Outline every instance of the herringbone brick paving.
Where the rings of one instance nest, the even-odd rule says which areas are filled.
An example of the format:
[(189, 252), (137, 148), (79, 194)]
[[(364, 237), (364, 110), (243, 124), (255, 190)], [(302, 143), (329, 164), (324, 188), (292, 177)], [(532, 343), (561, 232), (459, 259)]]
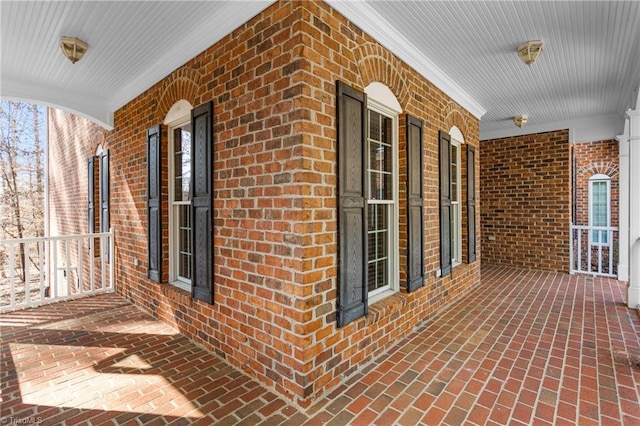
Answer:
[(103, 295), (2, 315), (1, 418), (2, 424), (90, 425), (107, 424), (310, 425), (521, 424), (640, 425), (640, 321), (636, 312), (625, 307), (625, 284), (610, 279), (486, 266), (476, 289), (407, 336), (398, 344), (305, 412), (179, 334), (176, 330), (144, 314), (127, 301), (115, 295)]

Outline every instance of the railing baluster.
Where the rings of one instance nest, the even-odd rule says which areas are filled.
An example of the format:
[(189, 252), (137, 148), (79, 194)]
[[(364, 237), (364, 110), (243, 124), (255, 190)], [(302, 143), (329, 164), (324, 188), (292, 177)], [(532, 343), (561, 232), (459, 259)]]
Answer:
[(102, 289), (106, 288), (105, 279), (105, 257), (107, 249), (105, 247), (104, 242), (104, 238), (101, 234), (100, 239), (100, 261), (101, 285), (101, 289)]
[(45, 297), (45, 275), (44, 268), (45, 268), (44, 259), (45, 242), (41, 240), (38, 244), (38, 257), (39, 279), (39, 288), (40, 296), (39, 301), (43, 301)]
[(95, 288), (95, 276), (94, 278), (95, 270), (94, 272), (95, 264), (95, 239), (94, 235), (89, 237), (90, 253), (89, 259), (90, 277), (90, 288), (92, 293), (94, 292)]
[(84, 262), (83, 238), (76, 240), (77, 260), (77, 271), (76, 269), (79, 285), (79, 290), (80, 294), (84, 294), (83, 266)]
[(53, 258), (52, 266), (51, 270), (53, 274), (53, 291), (50, 292), (50, 295), (56, 300), (58, 296), (58, 241), (54, 239), (52, 244), (53, 250), (52, 254)]
[(9, 246), (9, 268), (10, 266), (9, 272), (10, 294), (10, 305), (11, 307), (15, 306), (15, 245), (11, 243)]
[(573, 254), (574, 246), (574, 229), (572, 224), (570, 224), (570, 241), (569, 239), (570, 245), (569, 249), (570, 251), (570, 271), (568, 271), (572, 274), (575, 270), (574, 265), (574, 258)]
[(577, 256), (578, 262), (578, 267), (577, 271), (582, 273), (582, 230), (578, 229), (578, 252)]
[(592, 261), (591, 259), (592, 245), (593, 236), (590, 229), (588, 232), (589, 233), (588, 237), (588, 241), (587, 262), (587, 272), (591, 273), (592, 271)]
[(609, 239), (608, 238), (609, 244), (609, 254), (608, 259), (609, 257), (608, 273), (613, 275), (614, 270), (613, 267), (613, 259), (614, 253), (613, 246), (614, 248), (613, 241), (613, 231), (609, 229), (608, 233)]
[(24, 303), (29, 305), (30, 299), (30, 280), (29, 253), (29, 247), (28, 242), (24, 241), (24, 255), (22, 260), (24, 265), (22, 265), (24, 273), (24, 290), (25, 294)]
[(65, 253), (65, 268), (67, 288), (67, 296), (73, 295), (71, 283), (70, 264), (70, 255), (69, 240), (65, 239), (64, 241)]
[(115, 277), (115, 246), (114, 229), (112, 226), (109, 230), (109, 235), (108, 237), (110, 250), (109, 251), (110, 260), (109, 263), (110, 270), (109, 285), (109, 290), (115, 290), (115, 285), (114, 281)]
[(599, 239), (598, 241), (599, 243), (597, 247), (598, 249), (598, 260), (597, 258), (598, 266), (598, 274), (602, 274), (602, 246), (603, 248), (602, 241), (602, 230), (598, 230), (600, 231), (597, 231), (599, 235)]

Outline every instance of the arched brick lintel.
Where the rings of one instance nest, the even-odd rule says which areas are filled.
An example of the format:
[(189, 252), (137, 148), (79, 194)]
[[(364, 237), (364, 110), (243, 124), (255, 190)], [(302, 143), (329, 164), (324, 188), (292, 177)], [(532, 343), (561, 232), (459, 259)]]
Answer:
[(366, 44), (357, 48), (353, 51), (354, 57), (359, 67), (363, 88), (374, 82), (379, 82), (385, 84), (396, 96), (400, 104), (404, 109), (409, 104), (410, 98), (404, 71), (400, 60), (383, 47), (376, 44)]
[(616, 163), (608, 161), (594, 161), (589, 165), (582, 167), (578, 170), (578, 175), (584, 176), (588, 178), (595, 175), (600, 174), (606, 175), (612, 178), (616, 177), (619, 173), (619, 165)]
[(462, 113), (458, 110), (459, 106), (451, 101), (444, 109), (443, 111), (445, 129), (447, 131), (455, 126), (459, 129), (466, 140), (467, 134), (467, 127), (466, 122)]
[(200, 98), (200, 73), (192, 68), (184, 67), (175, 72), (165, 81), (155, 114), (155, 122), (162, 122), (173, 105), (181, 99), (187, 100), (190, 104), (195, 106), (198, 98)]

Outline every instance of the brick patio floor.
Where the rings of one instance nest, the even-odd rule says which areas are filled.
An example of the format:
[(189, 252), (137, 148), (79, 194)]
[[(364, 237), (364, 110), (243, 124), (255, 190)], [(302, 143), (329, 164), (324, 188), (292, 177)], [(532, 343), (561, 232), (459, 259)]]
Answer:
[(127, 301), (115, 295), (104, 295), (1, 315), (2, 330), (1, 387), (2, 392), (1, 423), (63, 425), (131, 424), (310, 425), (521, 424), (640, 425), (640, 321), (636, 312), (624, 306), (626, 287), (615, 280), (495, 267), (483, 268), (482, 283), (469, 295), (455, 303), (401, 341), (380, 358), (305, 412), (300, 410), (212, 354), (195, 345), (172, 328), (144, 314)]

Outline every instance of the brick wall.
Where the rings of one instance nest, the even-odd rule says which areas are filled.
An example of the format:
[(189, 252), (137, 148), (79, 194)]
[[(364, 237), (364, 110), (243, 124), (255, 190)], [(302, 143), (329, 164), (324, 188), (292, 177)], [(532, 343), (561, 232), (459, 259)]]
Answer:
[[(88, 233), (88, 218), (87, 213), (88, 197), (87, 159), (95, 154), (99, 145), (104, 142), (106, 131), (99, 126), (81, 117), (53, 108), (48, 108), (48, 163), (49, 171), (48, 190), (50, 235), (71, 235)], [(96, 215), (99, 211), (96, 207)], [(96, 232), (100, 231), (97, 226)]]
[(481, 174), (481, 218), (483, 262), (529, 268), (562, 271), (568, 271), (569, 259), (569, 226), (571, 215), (571, 174), (570, 147), (567, 130), (482, 141)]
[[(468, 292), (480, 277), (480, 262), (459, 265), (445, 278), (435, 277), (439, 264), (438, 131), (458, 126), (468, 144), (478, 147), (478, 120), (323, 2), (278, 2), (115, 112), (115, 129), (108, 134), (105, 144), (111, 155), (111, 223), (116, 229), (117, 288), (118, 292), (293, 401), (305, 407), (388, 349), (392, 344), (447, 304)], [(334, 83), (338, 79), (361, 88), (376, 80), (389, 86), (405, 112), (424, 120), (425, 226), (426, 286), (408, 295), (404, 290), (369, 307), (369, 314), (341, 328), (336, 328), (337, 258), (336, 96)], [(173, 285), (147, 280), (146, 204), (146, 129), (163, 122), (172, 105), (183, 98), (194, 107), (212, 99), (214, 103), (214, 305), (203, 303)], [(406, 278), (406, 177), (404, 121), (401, 115), (399, 133), (399, 168), (400, 288)], [(168, 233), (165, 222), (163, 241), (165, 265), (168, 247)], [(167, 218), (167, 187), (165, 174), (163, 216)], [(165, 151), (162, 170), (168, 170)], [(481, 184), (476, 172), (476, 189)]]
[[(575, 164), (575, 186), (574, 190), (575, 213), (575, 225), (589, 225), (589, 179), (597, 174), (607, 175), (610, 179), (610, 226), (617, 227), (619, 218), (619, 166), (618, 162), (619, 154), (618, 142), (614, 139), (594, 142), (573, 143), (572, 147)], [(579, 268), (585, 270), (598, 271), (599, 267), (606, 273), (617, 274), (618, 254), (618, 245), (619, 237), (617, 232), (611, 233), (611, 247), (606, 244), (601, 246), (592, 244), (589, 255), (589, 245), (590, 236), (588, 230), (574, 230), (574, 252), (579, 254)], [(574, 262), (578, 262), (577, 255)]]
[(588, 200), (589, 180), (593, 175), (602, 174), (611, 177), (611, 226), (618, 226), (619, 210), (619, 149), (617, 140), (605, 140), (604, 141), (577, 143), (572, 144), (573, 149), (576, 160), (576, 225), (588, 225), (589, 221), (589, 211)]

